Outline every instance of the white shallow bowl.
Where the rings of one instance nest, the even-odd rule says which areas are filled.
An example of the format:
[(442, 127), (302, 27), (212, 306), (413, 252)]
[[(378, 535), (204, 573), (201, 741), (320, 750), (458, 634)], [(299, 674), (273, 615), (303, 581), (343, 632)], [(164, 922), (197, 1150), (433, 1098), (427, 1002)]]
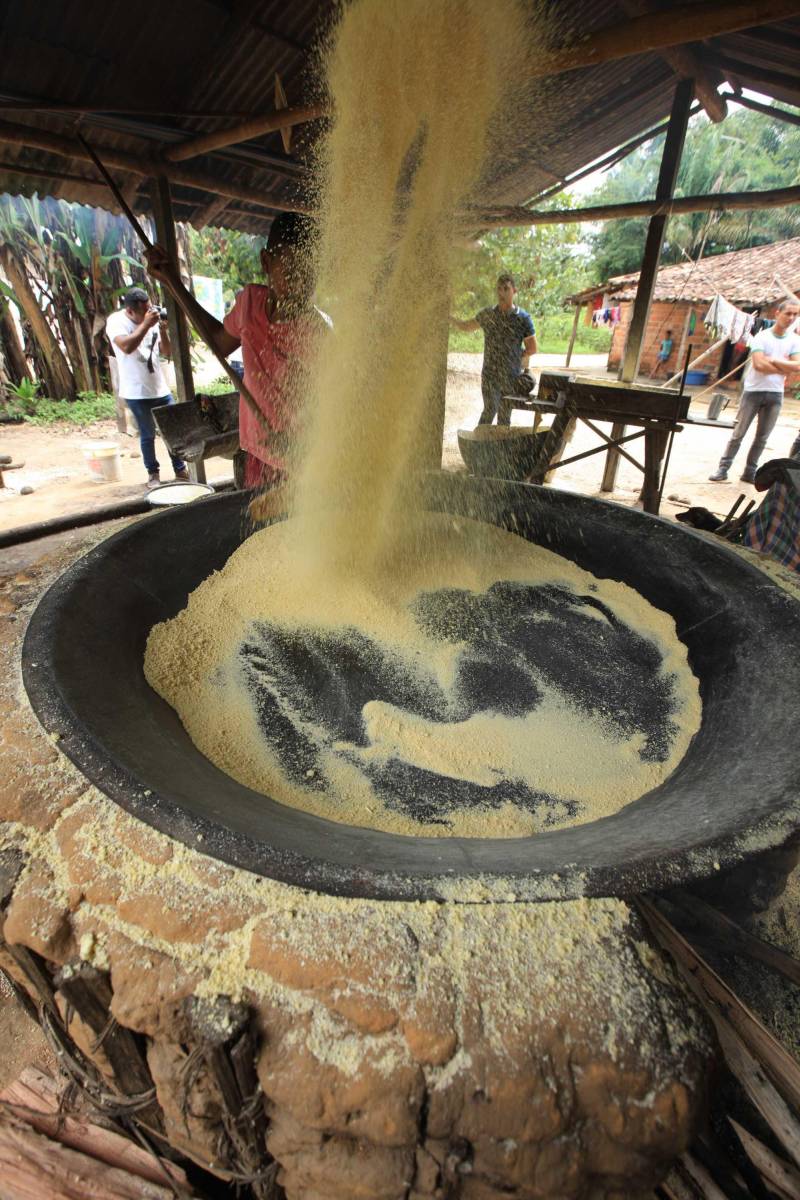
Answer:
[(188, 503), (215, 494), (212, 485), (196, 482), (175, 481), (170, 483), (163, 484), (149, 492), (147, 496), (148, 503), (153, 506), (168, 506)]

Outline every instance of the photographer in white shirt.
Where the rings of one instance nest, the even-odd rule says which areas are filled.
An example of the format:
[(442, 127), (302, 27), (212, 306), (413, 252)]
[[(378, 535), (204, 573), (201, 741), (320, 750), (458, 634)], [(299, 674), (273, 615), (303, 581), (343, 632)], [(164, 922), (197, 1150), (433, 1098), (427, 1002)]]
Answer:
[[(118, 364), (120, 395), (132, 413), (139, 432), (143, 462), (148, 474), (147, 489), (160, 485), (160, 468), (155, 452), (155, 427), (152, 411), (155, 407), (175, 403), (166, 385), (161, 366), (161, 354), (169, 357), (171, 350), (164, 311), (152, 304), (146, 290), (134, 286), (123, 296), (121, 309), (111, 314), (106, 321), (106, 331)], [(170, 455), (176, 479), (185, 480), (189, 478), (185, 463), (179, 458)]]

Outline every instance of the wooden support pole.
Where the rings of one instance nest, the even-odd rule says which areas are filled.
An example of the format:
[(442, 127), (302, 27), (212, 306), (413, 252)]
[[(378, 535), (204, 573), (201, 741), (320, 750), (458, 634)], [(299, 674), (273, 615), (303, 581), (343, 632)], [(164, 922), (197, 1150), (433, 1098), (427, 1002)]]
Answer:
[[(622, 382), (632, 382), (637, 374), (668, 217), (663, 213), (651, 217), (646, 240), (641, 270), (619, 376)], [(676, 88), (661, 163), (655, 199), (662, 203), (673, 197), (694, 91), (694, 81), (684, 78)], [(658, 465), (653, 458), (659, 449), (663, 452), (667, 440), (650, 435), (646, 439), (645, 466), (645, 483), (642, 494), (645, 511), (657, 513)], [(616, 450), (609, 448), (600, 491), (614, 491), (620, 458)], [(616, 436), (624, 435), (625, 427), (622, 423)]]
[(574, 317), (571, 332), (565, 363), (565, 367), (569, 367), (576, 338), (579, 319), (582, 305), (576, 303)]
[[(680, 363), (684, 363), (685, 359), (685, 351), (688, 340), (691, 317), (693, 310), (691, 304), (686, 313), (683, 325), (676, 362)], [(664, 389), (668, 387), (679, 379), (683, 372), (683, 367), (677, 376), (673, 376), (661, 385)], [(689, 370), (693, 364), (690, 363)]]
[(666, 201), (657, 199), (626, 203), (594, 206), (570, 210), (538, 210), (515, 206), (468, 210), (463, 217), (470, 226), (488, 230), (517, 226), (581, 223), (619, 219), (725, 210), (744, 211), (766, 208), (783, 207), (800, 203), (800, 185), (784, 188), (750, 192), (721, 193), (675, 198)]
[[(668, 215), (661, 213), (652, 217), (649, 224), (642, 263), (620, 376), (623, 382), (632, 382), (637, 372), (661, 254)], [(666, 136), (656, 192), (656, 201), (669, 201), (674, 193), (694, 90), (693, 80), (682, 80), (676, 87), (668, 130)]]
[(730, 102), (743, 107), (770, 117), (772, 119), (782, 120), (795, 126), (800, 126), (800, 114), (795, 114), (778, 107), (765, 104), (750, 97), (745, 97), (739, 93), (728, 96)]
[[(188, 328), (185, 315), (168, 289), (164, 289), (176, 382), (177, 398), (180, 403), (194, 400), (194, 388), (190, 353)], [(166, 250), (172, 263), (178, 268), (177, 241), (172, 206), (169, 180), (160, 174), (152, 181), (151, 192), (158, 241)]]
[[(619, 465), (619, 455), (616, 449), (608, 449), (600, 487), (600, 492), (613, 492), (616, 485), (616, 478)], [(611, 430), (611, 439), (616, 442), (624, 438), (626, 427), (622, 422), (613, 422)]]

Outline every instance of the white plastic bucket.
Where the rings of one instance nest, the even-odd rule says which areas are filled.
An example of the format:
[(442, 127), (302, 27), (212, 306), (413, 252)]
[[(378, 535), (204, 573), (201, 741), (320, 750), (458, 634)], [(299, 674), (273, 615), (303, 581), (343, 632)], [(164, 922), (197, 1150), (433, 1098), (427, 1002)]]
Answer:
[(86, 442), (80, 446), (91, 478), (98, 482), (112, 482), (121, 480), (121, 463), (118, 444), (106, 442)]

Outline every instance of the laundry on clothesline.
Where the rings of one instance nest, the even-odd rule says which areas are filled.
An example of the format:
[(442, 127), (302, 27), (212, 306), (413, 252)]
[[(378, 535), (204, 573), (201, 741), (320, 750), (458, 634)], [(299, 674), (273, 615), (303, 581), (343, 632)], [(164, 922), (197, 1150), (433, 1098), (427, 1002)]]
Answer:
[(750, 334), (755, 320), (754, 314), (747, 313), (727, 301), (722, 295), (717, 294), (704, 318), (704, 323), (716, 340), (723, 337), (734, 343), (741, 341)]

